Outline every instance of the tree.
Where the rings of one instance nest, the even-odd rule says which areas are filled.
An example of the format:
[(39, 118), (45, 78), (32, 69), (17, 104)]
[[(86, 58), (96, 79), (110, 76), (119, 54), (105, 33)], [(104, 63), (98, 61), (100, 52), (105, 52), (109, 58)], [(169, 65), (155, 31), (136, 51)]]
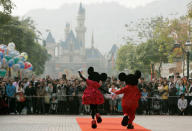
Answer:
[[(142, 19), (138, 22), (140, 23), (135, 23), (131, 22), (136, 26), (134, 26), (130, 24), (126, 25), (127, 31), (131, 32), (131, 31), (135, 33), (137, 37), (130, 37), (139, 39), (140, 40), (139, 44), (137, 40), (129, 39), (130, 35), (128, 33), (126, 38), (127, 42), (131, 42), (135, 44), (137, 43), (135, 57), (130, 57), (131, 61), (133, 61), (136, 63), (136, 67), (134, 63), (133, 62), (133, 66), (138, 68), (143, 71), (142, 72), (146, 73), (150, 73), (151, 64), (154, 64), (159, 65), (158, 70), (160, 76), (161, 74), (161, 69), (162, 63), (173, 62), (175, 57), (179, 57), (182, 58), (184, 64), (185, 59), (185, 55), (184, 52), (185, 48), (184, 45), (186, 41), (190, 39), (189, 37), (190, 25), (188, 19), (184, 16), (179, 18), (171, 20), (167, 18), (159, 17), (157, 17), (149, 19)], [(177, 50), (180, 52), (178, 52), (174, 50), (173, 49), (175, 43), (180, 43), (181, 46), (183, 50)], [(123, 56), (119, 57), (117, 57), (117, 62), (119, 58), (123, 58)], [(118, 65), (119, 64), (124, 65), (120, 62), (116, 64)], [(124, 61), (126, 60), (122, 60), (122, 62)], [(127, 56), (127, 54), (124, 55)], [(122, 51), (121, 49), (120, 52)]]
[(7, 14), (11, 14), (12, 10), (15, 6), (13, 2), (10, 0), (0, 0), (0, 7), (4, 8), (3, 9), (3, 13)]
[(42, 74), (44, 70), (44, 66), (46, 61), (48, 60), (49, 56), (45, 48), (38, 43), (39, 38), (38, 36), (38, 32), (35, 27), (32, 20), (29, 18), (24, 18), (21, 20), (20, 21), (18, 17), (14, 17), (10, 16), (10, 19), (6, 24), (0, 25), (0, 43), (8, 44), (10, 42), (14, 42), (16, 46), (16, 49), (21, 52), (27, 52), (29, 56), (29, 60), (32, 64), (34, 68), (35, 73), (38, 74)]
[(119, 48), (121, 49), (118, 50), (117, 57), (117, 62), (116, 60), (117, 68), (118, 70), (122, 71), (126, 69), (130, 70), (128, 71), (134, 71), (132, 70), (136, 69), (136, 46), (135, 46), (132, 44), (129, 43), (125, 45)]

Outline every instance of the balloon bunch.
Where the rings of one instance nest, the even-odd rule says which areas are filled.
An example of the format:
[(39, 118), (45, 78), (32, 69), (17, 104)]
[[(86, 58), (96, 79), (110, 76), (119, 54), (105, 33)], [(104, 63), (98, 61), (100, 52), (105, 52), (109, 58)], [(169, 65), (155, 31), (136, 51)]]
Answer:
[(32, 71), (33, 68), (31, 63), (27, 61), (28, 57), (28, 54), (26, 52), (20, 53), (19, 51), (15, 50), (15, 44), (12, 42), (7, 45), (9, 46), (2, 44), (0, 44), (0, 76), (3, 77), (6, 75), (7, 71), (6, 69), (9, 68), (11, 68), (16, 72), (22, 69)]

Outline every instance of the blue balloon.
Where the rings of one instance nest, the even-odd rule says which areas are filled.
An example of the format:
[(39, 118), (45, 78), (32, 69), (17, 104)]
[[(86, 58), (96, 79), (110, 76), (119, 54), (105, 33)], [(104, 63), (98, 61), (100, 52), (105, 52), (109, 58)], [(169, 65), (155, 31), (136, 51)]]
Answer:
[(0, 57), (2, 60), (3, 56), (3, 53), (1, 51), (0, 53)]
[(24, 69), (25, 66), (23, 62), (21, 61), (19, 61), (18, 64), (20, 65), (20, 69)]
[(12, 58), (10, 61), (9, 59), (8, 66), (11, 67), (12, 67), (14, 63), (14, 60)]
[(33, 69), (32, 65), (29, 69), (28, 67), (28, 70), (32, 71)]

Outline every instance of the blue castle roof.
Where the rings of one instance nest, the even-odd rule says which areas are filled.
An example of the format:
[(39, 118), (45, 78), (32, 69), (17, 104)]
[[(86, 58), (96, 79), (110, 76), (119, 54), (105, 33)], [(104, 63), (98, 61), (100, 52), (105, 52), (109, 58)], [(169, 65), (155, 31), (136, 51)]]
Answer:
[(49, 32), (47, 38), (46, 39), (46, 43), (55, 43), (55, 40), (52, 35), (51, 32)]
[(102, 55), (98, 49), (94, 48), (88, 48), (90, 49), (86, 49), (86, 58), (90, 59), (93, 58), (101, 58), (102, 56)]
[(64, 49), (69, 49), (70, 47), (70, 43), (72, 43), (75, 50), (76, 49), (80, 49), (82, 46), (82, 42), (80, 42), (76, 39), (74, 34), (73, 31), (70, 31), (70, 32), (65, 41), (60, 41), (59, 45), (60, 44)]

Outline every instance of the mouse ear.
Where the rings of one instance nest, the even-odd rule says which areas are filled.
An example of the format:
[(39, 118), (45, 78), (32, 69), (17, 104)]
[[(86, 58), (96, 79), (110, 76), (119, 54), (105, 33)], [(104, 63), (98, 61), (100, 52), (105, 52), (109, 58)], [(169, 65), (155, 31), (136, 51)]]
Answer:
[(93, 67), (89, 67), (88, 69), (88, 73), (89, 75), (93, 73), (94, 72), (94, 68)]
[(93, 81), (99, 82), (100, 80), (100, 74), (97, 72), (93, 72)]
[(123, 72), (121, 72), (118, 77), (120, 81), (125, 81), (126, 77), (126, 74)]
[(138, 70), (136, 70), (135, 73), (136, 78), (139, 79), (141, 76), (141, 72)]
[(107, 79), (107, 74), (105, 73), (101, 73), (100, 78), (101, 81), (106, 81)]

